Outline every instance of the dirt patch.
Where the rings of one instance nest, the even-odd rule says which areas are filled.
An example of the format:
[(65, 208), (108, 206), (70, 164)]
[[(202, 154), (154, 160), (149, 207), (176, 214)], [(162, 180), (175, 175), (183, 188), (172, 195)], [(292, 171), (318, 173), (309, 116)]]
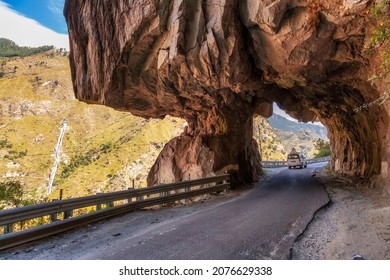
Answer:
[(368, 183), (341, 177), (331, 176), (327, 175), (325, 168), (314, 173), (323, 182), (331, 198), (331, 203), (317, 213), (305, 232), (297, 241), (292, 248), (292, 259), (298, 259), (302, 260), (311, 259), (353, 259), (355, 255), (359, 255), (366, 259), (372, 259), (377, 260), (386, 259), (390, 259), (390, 198), (379, 189), (368, 185)]

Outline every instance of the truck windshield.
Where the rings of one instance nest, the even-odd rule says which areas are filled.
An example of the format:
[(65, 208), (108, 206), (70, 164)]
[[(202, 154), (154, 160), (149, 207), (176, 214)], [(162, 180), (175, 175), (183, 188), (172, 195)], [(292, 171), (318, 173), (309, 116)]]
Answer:
[(289, 154), (288, 157), (288, 159), (299, 159), (299, 155), (297, 154)]

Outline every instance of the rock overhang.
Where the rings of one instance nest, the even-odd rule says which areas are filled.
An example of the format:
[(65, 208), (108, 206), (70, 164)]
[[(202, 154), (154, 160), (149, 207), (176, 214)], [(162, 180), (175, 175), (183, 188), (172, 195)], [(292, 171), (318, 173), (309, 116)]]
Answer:
[[(198, 177), (223, 172), (238, 172), (241, 181), (255, 180), (260, 174), (260, 157), (252, 137), (253, 116), (257, 114), (265, 116), (272, 114), (271, 103), (275, 102), (292, 116), (302, 121), (320, 121), (328, 127), (333, 151), (332, 166), (341, 172), (367, 177), (380, 172), (381, 152), (386, 131), (377, 128), (379, 123), (388, 119), (388, 113), (382, 108), (365, 108), (362, 112), (354, 109), (377, 98), (380, 93), (367, 82), (370, 62), (364, 52), (364, 45), (370, 24), (367, 13), (370, 1), (276, 1), (234, 0), (184, 1), (100, 1), (98, 5), (92, 0), (67, 0), (65, 9), (71, 44), (71, 66), (76, 97), (82, 100), (99, 103), (149, 118), (163, 118), (166, 114), (187, 119), (188, 128), (181, 139), (186, 143), (181, 155), (189, 160), (180, 160), (172, 153), (164, 163), (158, 160), (150, 175), (150, 183), (164, 182), (169, 178), (158, 175), (163, 165), (169, 165), (172, 170), (170, 180), (182, 180), (194, 169)], [(160, 154), (160, 159), (171, 149), (181, 144), (177, 140)], [(212, 165), (204, 163), (206, 158)]]

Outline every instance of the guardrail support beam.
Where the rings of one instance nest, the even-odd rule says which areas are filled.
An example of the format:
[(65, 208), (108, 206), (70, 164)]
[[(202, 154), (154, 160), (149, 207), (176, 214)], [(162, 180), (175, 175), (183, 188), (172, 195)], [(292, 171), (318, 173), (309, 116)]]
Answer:
[(66, 210), (68, 211), (64, 211), (64, 217), (62, 218), (66, 219), (71, 218), (73, 215), (73, 210)]
[(4, 226), (4, 234), (12, 233), (13, 231), (13, 224), (8, 224)]
[(50, 214), (50, 221), (53, 222), (57, 221), (58, 220), (57, 215), (59, 213), (54, 213)]
[[(190, 202), (190, 199), (188, 198), (187, 197), (184, 201), (186, 204)], [(188, 192), (192, 189), (190, 188), (186, 188), (185, 187), (184, 192)]]

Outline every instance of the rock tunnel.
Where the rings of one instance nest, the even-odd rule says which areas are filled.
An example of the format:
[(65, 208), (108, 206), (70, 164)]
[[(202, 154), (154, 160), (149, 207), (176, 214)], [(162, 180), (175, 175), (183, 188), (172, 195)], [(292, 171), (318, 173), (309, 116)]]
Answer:
[(64, 12), (69, 29), (71, 71), (76, 97), (85, 102), (102, 104), (146, 118), (163, 118), (167, 115), (183, 118), (189, 123), (183, 134), (169, 142), (158, 157), (148, 176), (148, 185), (203, 177), (228, 172), (234, 174), (240, 182), (256, 181), (262, 173), (260, 156), (253, 135), (253, 119), (255, 115), (271, 116), (273, 101), (293, 117), (303, 122), (320, 121), (328, 128), (332, 151), (331, 167), (337, 172), (365, 178), (389, 179), (390, 147), (389, 104), (385, 103), (380, 106), (365, 106), (379, 98), (384, 85), (372, 85), (368, 80), (378, 68), (377, 58), (366, 54), (365, 44), (373, 26), (368, 13), (373, 1), (356, 0), (332, 1), (242, 0), (120, 0), (116, 1), (66, 0)]

